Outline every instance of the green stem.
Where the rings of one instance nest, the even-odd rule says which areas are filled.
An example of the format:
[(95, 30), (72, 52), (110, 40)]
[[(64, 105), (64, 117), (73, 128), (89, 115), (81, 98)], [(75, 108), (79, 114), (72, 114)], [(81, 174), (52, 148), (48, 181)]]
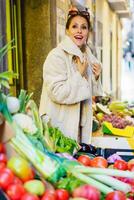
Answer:
[(72, 175), (74, 176), (82, 181), (95, 187), (105, 194), (106, 194), (113, 191), (113, 189), (96, 180), (94, 180), (94, 179), (89, 177), (86, 175), (82, 174), (78, 172), (74, 172), (73, 170)]
[(127, 192), (131, 191), (131, 186), (128, 184), (114, 178), (106, 175), (91, 174), (89, 176), (97, 180), (98, 181), (99, 181), (107, 185), (108, 185), (117, 190), (124, 191), (122, 192), (129, 193)]
[(100, 174), (113, 176), (122, 177), (134, 178), (134, 172), (119, 170), (116, 169), (102, 168), (86, 167), (82, 166), (78, 165), (80, 166), (75, 166), (75, 167), (74, 171), (75, 170), (79, 173), (94, 174)]

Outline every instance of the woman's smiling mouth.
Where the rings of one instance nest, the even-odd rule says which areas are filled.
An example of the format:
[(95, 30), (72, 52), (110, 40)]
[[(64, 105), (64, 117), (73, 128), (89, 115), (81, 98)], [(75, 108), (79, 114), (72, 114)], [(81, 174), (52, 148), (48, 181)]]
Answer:
[(84, 39), (83, 38), (83, 36), (81, 35), (75, 35), (74, 38), (80, 40)]

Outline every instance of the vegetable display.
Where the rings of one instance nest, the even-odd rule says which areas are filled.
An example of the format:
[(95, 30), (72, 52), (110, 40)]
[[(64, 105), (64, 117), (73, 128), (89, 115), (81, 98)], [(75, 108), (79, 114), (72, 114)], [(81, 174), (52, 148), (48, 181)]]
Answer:
[[(11, 157), (7, 162), (0, 161), (0, 163), (4, 163), (0, 170), (0, 186), (9, 196), (13, 200), (30, 200), (28, 199), (37, 200), (69, 200), (70, 196), (75, 198), (80, 197), (88, 200), (92, 199), (97, 200), (107, 198), (108, 195), (117, 191), (121, 191), (125, 196), (131, 192), (132, 188), (130, 183), (121, 180), (121, 177), (134, 179), (134, 172), (125, 169), (120, 171), (120, 168), (112, 169), (107, 168), (108, 162), (102, 157), (91, 158), (84, 156), (89, 161), (80, 162), (80, 156), (78, 160), (56, 154), (57, 152), (61, 154), (67, 152), (70, 156), (80, 149), (79, 144), (75, 141), (64, 136), (60, 130), (56, 127), (51, 127), (51, 122), (47, 122), (40, 117), (37, 106), (34, 101), (30, 99), (32, 95), (27, 95), (27, 93), (22, 89), (19, 96), (19, 101), (20, 103), (17, 111), (12, 111), (7, 104), (7, 96), (0, 91), (0, 103), (1, 101), (0, 111), (15, 133), (8, 142), (16, 151), (20, 157)], [(48, 192), (45, 186), (45, 182), (48, 182), (53, 185), (53, 192)], [(15, 196), (15, 191), (18, 190), (22, 197)], [(0, 153), (4, 152), (4, 147)], [(96, 148), (91, 150), (96, 151)]]

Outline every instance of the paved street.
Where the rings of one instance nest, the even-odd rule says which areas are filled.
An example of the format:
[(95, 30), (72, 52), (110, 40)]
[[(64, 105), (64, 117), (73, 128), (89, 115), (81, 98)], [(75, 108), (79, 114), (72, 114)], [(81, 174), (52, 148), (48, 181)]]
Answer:
[(123, 100), (130, 102), (128, 103), (132, 103), (133, 102), (134, 104), (134, 59), (129, 62), (127, 60), (126, 62), (124, 58), (122, 62), (123, 63), (122, 66), (122, 75), (121, 88), (121, 92), (122, 96), (121, 97), (123, 101), (125, 101)]

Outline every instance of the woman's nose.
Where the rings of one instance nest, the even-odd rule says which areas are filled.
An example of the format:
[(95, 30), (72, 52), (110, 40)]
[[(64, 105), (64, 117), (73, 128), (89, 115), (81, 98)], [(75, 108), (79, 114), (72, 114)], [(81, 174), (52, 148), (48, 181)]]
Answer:
[(82, 32), (81, 28), (78, 28), (78, 32), (81, 33)]

